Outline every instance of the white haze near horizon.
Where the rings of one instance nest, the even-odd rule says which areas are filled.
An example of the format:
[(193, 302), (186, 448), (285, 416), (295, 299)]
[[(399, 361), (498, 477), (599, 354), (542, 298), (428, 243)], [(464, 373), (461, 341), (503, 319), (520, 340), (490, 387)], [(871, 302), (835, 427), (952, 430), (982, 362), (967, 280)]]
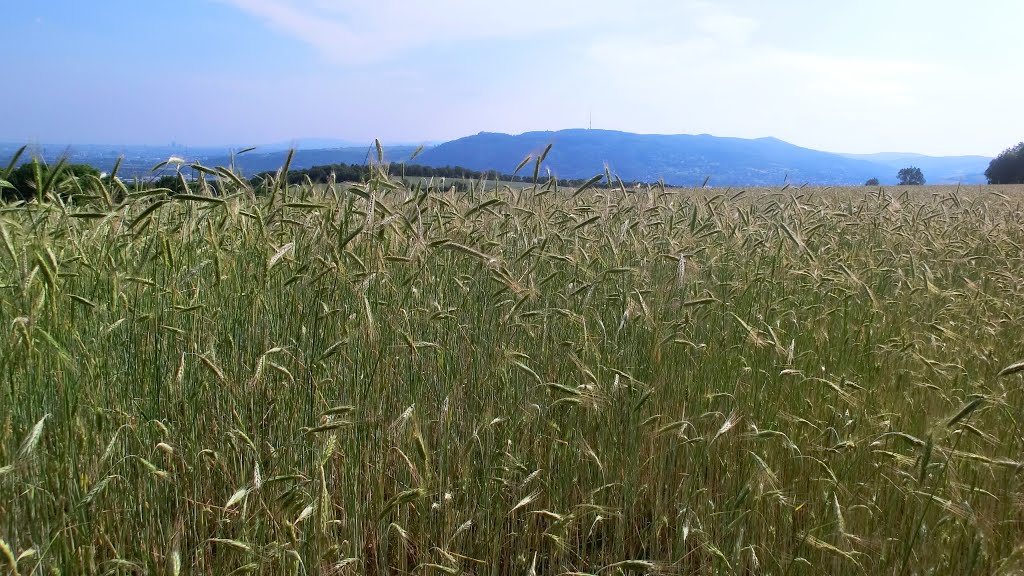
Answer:
[(91, 143), (263, 143), (318, 138), (389, 142), (442, 141), (482, 131), (515, 133), (588, 126), (643, 133), (698, 133), (742, 137), (773, 136), (806, 147), (839, 152), (903, 151), (937, 155), (966, 154), (994, 155), (1024, 138), (1024, 118), (1012, 111), (1024, 82), (1017, 68), (1019, 23), (1024, 21), (1024, 3), (1008, 0), (978, 2), (862, 0), (858, 2), (647, 0), (626, 3), (607, 0), (461, 0), (352, 2), (331, 0), (184, 0), (174, 5), (115, 0), (97, 5), (69, 0), (12, 3), (7, 42), (16, 49), (6, 89), (0, 92), (0, 141)]

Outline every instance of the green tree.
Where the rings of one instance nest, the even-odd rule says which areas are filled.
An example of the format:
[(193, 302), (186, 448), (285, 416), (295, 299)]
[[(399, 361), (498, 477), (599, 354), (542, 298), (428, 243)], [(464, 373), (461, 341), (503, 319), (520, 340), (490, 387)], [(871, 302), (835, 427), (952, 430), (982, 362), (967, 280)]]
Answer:
[(925, 178), (920, 168), (912, 166), (898, 170), (898, 185), (921, 185), (925, 184)]
[(1007, 149), (1001, 153), (990, 162), (989, 166), (984, 173), (987, 179), (989, 184), (1009, 184), (1024, 183), (1024, 141), (1015, 146)]
[(34, 198), (41, 199), (52, 193), (67, 195), (77, 192), (88, 186), (87, 178), (90, 176), (98, 178), (101, 174), (96, 168), (85, 164), (68, 164), (61, 161), (51, 167), (36, 159), (22, 165), (10, 172), (8, 181), (12, 188), (4, 188), (4, 199), (19, 199), (28, 200)]
[(880, 184), (878, 179), (876, 178), (871, 178), (865, 182), (864, 186), (879, 186)]

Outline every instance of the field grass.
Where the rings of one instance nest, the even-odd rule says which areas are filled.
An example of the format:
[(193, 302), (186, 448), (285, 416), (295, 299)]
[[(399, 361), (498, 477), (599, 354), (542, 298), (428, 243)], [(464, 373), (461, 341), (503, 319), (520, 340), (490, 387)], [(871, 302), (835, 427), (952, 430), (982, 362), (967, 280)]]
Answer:
[(1023, 439), (1019, 420), (1024, 413), (1024, 193), (1016, 188), (892, 188), (749, 190), (478, 188), (464, 193), (397, 186), (380, 174), (367, 184), (281, 190), (259, 197), (241, 181), (214, 199), (197, 182), (188, 196), (94, 188), (76, 201), (0, 208), (0, 573), (287, 574), (1010, 574), (1024, 567)]

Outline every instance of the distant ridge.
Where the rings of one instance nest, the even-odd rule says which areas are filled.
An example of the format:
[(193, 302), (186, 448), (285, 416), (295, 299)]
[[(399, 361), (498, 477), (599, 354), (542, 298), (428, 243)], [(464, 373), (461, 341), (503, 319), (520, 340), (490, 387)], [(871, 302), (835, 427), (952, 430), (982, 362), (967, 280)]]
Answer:
[(772, 137), (750, 139), (696, 135), (671, 135), (639, 134), (607, 130), (569, 129), (570, 130), (528, 132), (517, 135), (485, 132), (447, 142), (426, 150), (416, 158), (416, 163), (432, 166), (460, 166), (471, 169), (511, 172), (526, 155), (540, 153), (549, 143), (554, 145), (542, 168), (561, 178), (587, 178), (603, 171), (605, 166), (624, 180), (652, 181), (663, 180), (669, 185), (696, 186), (710, 176), (709, 184), (719, 186), (774, 186), (786, 183), (828, 185), (856, 185), (877, 177), (882, 184), (896, 184), (896, 171), (910, 163), (922, 168), (929, 182), (940, 183), (949, 182), (984, 183), (983, 173), (990, 159), (979, 156), (942, 158), (913, 155), (860, 156), (831, 153), (800, 147)]
[[(991, 158), (980, 156), (934, 157), (911, 153), (841, 154), (804, 148), (772, 137), (750, 139), (714, 136), (707, 134), (685, 135), (640, 134), (608, 130), (569, 129), (557, 131), (537, 131), (514, 135), (486, 131), (426, 148), (411, 162), (432, 167), (458, 166), (472, 170), (511, 173), (526, 155), (539, 155), (549, 143), (554, 145), (540, 173), (567, 179), (586, 179), (604, 171), (605, 166), (625, 181), (659, 181), (678, 186), (698, 186), (707, 178), (710, 186), (781, 186), (786, 183), (824, 185), (859, 185), (874, 177), (887, 186), (895, 183), (898, 169), (912, 165), (921, 168), (929, 184), (985, 184), (984, 172)], [(48, 145), (34, 148), (23, 160), (37, 154), (52, 162), (65, 155), (70, 161), (89, 164), (108, 172), (121, 154), (124, 158), (120, 173), (125, 176), (147, 176), (151, 167), (173, 154), (211, 166), (231, 164), (228, 147), (216, 147), (83, 145), (67, 146)], [(297, 150), (291, 165), (295, 170), (337, 163), (362, 164), (376, 157), (375, 145), (338, 146), (352, 141), (319, 139), (296, 139)], [(287, 146), (272, 143), (234, 157), (234, 165), (248, 175), (280, 169), (288, 155)], [(385, 144), (385, 160), (394, 163), (407, 162), (419, 146)], [(0, 162), (5, 162), (20, 145), (0, 144)], [(523, 169), (532, 175), (532, 166)]]
[(888, 167), (893, 172), (911, 165), (920, 168), (924, 174), (928, 183), (937, 184), (954, 184), (958, 183), (969, 184), (984, 183), (988, 181), (983, 174), (988, 167), (991, 158), (977, 155), (953, 156), (936, 157), (912, 153), (884, 152), (872, 154), (840, 154), (847, 158), (863, 160)]

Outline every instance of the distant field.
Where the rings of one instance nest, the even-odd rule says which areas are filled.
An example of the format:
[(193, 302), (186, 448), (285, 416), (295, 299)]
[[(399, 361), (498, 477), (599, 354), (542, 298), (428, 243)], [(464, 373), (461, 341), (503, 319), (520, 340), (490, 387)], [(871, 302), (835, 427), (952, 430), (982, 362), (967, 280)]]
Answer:
[(227, 182), (223, 196), (209, 198), (197, 182), (188, 196), (96, 190), (74, 202), (0, 207), (0, 566), (13, 573), (284, 574), (1009, 574), (1024, 568), (1024, 435), (1024, 187), (992, 187), (584, 190), (494, 186), (461, 192), (421, 186), (414, 191), (377, 177), (367, 184), (255, 193)]

